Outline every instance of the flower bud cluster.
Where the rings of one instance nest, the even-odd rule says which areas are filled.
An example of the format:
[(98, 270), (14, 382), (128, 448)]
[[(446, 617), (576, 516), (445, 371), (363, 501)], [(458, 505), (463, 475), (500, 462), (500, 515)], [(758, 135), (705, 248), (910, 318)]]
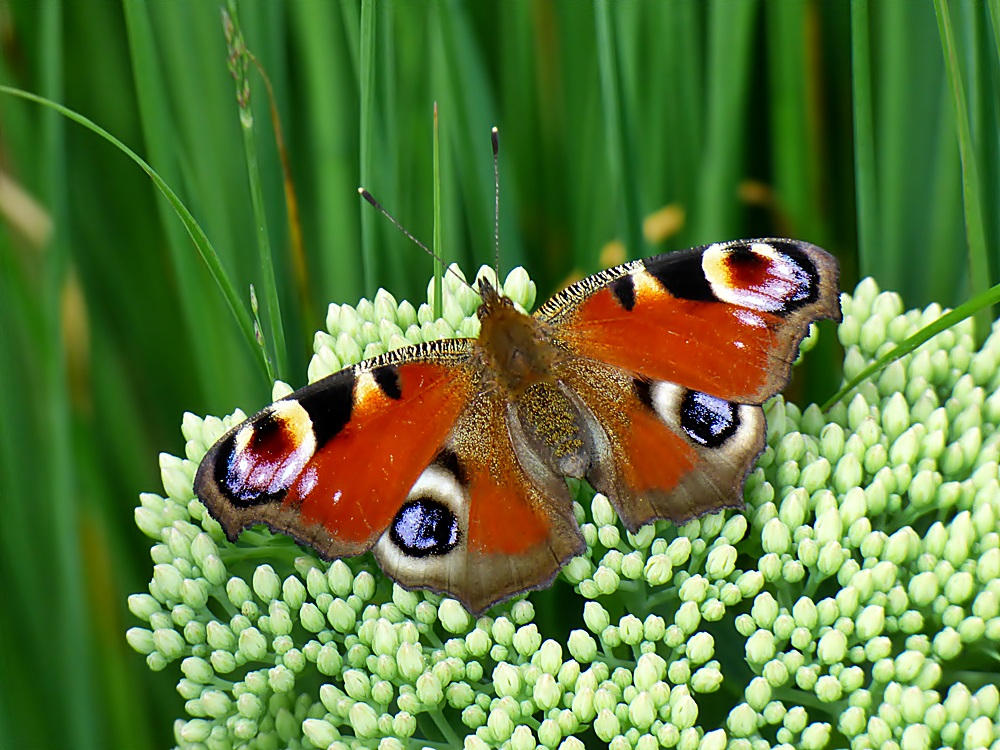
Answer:
[[(142, 623), (126, 635), (153, 671), (177, 663), (186, 716), (175, 724), (175, 741), (182, 748), (325, 748), (449, 746), (579, 750), (596, 742), (618, 749), (876, 748), (989, 747), (1000, 741), (1000, 698), (995, 681), (1000, 632), (1000, 331), (976, 348), (969, 325), (962, 323), (886, 369), (826, 415), (814, 405), (802, 410), (778, 397), (767, 404), (768, 444), (746, 484), (747, 509), (707, 515), (678, 528), (661, 521), (629, 534), (607, 497), (574, 485), (574, 509), (588, 547), (559, 574), (569, 584), (506, 603), (475, 620), (454, 600), (393, 585), (367, 556), (328, 563), (281, 536), (250, 528), (232, 545), (191, 491), (197, 463), (216, 439), (245, 416), (184, 418), (185, 458), (160, 456), (164, 494), (142, 494), (134, 520), (153, 541), (149, 591), (129, 597), (129, 608)], [(388, 349), (445, 335), (475, 335), (476, 296), (449, 274), (444, 281), (444, 320), (432, 321), (426, 304), (417, 310), (383, 292), (354, 308), (331, 305), (327, 333), (317, 334), (312, 379)], [(943, 312), (938, 308), (904, 312), (899, 298), (866, 281), (843, 300), (845, 319), (839, 330), (848, 376)], [(504, 292), (527, 308), (535, 288), (520, 269), (507, 278)]]

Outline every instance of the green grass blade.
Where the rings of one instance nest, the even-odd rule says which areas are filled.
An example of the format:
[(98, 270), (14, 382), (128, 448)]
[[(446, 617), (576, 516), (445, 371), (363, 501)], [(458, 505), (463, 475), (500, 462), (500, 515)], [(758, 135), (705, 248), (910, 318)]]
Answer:
[(757, 19), (759, 3), (748, 0), (740, 3), (708, 2), (708, 31), (707, 118), (692, 229), (694, 243), (708, 242), (740, 235), (741, 223), (738, 201), (738, 186), (745, 173), (747, 103), (750, 93), (749, 87), (750, 75), (746, 60), (750, 57), (752, 36)]
[[(973, 143), (963, 82), (948, 8), (944, 0), (935, 0), (934, 5), (939, 25), (942, 45), (954, 109), (962, 168), (962, 181), (968, 254), (970, 288), (977, 299), (985, 295), (990, 279), (985, 229), (983, 219), (981, 190), (975, 149)], [(975, 318), (977, 342), (983, 342), (990, 331), (991, 319), (988, 307), (978, 309)]]
[(595, 0), (595, 19), (597, 35), (598, 64), (600, 75), (607, 149), (606, 153), (612, 180), (609, 190), (615, 197), (620, 212), (619, 229), (624, 240), (627, 254), (631, 257), (643, 257), (649, 254), (642, 232), (642, 204), (637, 192), (640, 184), (628, 114), (628, 105), (623, 95), (618, 47), (618, 41), (613, 12), (609, 0)]
[[(45, 249), (42, 290), (45, 330), (43, 349), (44, 425), (48, 473), (40, 476), (41, 485), (36, 495), (44, 503), (37, 511), (51, 519), (52, 577), (44, 585), (54, 593), (55, 606), (49, 613), (47, 631), (56, 661), (64, 666), (58, 691), (75, 697), (65, 706), (64, 729), (80, 747), (97, 749), (101, 743), (97, 722), (95, 658), (92, 639), (92, 622), (85, 597), (86, 586), (81, 545), (82, 508), (77, 501), (76, 470), (73, 455), (66, 355), (63, 343), (63, 296), (71, 273), (68, 239), (57, 232)], [(68, 225), (69, 197), (66, 192), (67, 174), (65, 121), (53, 111), (43, 113), (41, 141), (44, 146), (42, 168), (48, 188), (46, 198), (57, 228)], [(65, 95), (62, 62), (63, 8), (53, 2), (42, 9), (40, 31), (41, 48), (51, 53), (41, 56), (41, 90), (53, 98)]]
[(873, 115), (872, 100), (872, 82), (869, 23), (870, 10), (868, 0), (851, 0), (851, 63), (852, 67), (855, 183), (860, 271), (862, 275), (871, 275), (879, 250), (879, 237)]
[(441, 214), (441, 190), (439, 125), (437, 103), (435, 102), (433, 112), (433, 213), (432, 248), (434, 255), (434, 288), (433, 315), (435, 319), (441, 317), (443, 312), (443, 276), (445, 272), (445, 267), (443, 259), (443, 249)]
[[(376, 131), (376, 38), (376, 0), (362, 0), (360, 23), (360, 58), (359, 62), (360, 80), (360, 173), (362, 186), (368, 187), (373, 178), (373, 142)], [(360, 202), (361, 247), (365, 296), (375, 295), (379, 277), (375, 249), (375, 236), (374, 223), (378, 218), (375, 212), (368, 210), (368, 206)]]

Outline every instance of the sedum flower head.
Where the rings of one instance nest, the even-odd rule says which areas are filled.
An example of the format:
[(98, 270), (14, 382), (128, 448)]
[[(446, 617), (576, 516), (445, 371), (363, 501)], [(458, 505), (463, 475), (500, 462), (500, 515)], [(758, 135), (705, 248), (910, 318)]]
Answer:
[[(127, 631), (127, 640), (155, 672), (176, 664), (186, 715), (175, 722), (175, 743), (183, 748), (367, 748), (442, 747), (579, 750), (585, 747), (709, 749), (997, 747), (1000, 737), (1000, 481), (1000, 328), (978, 349), (967, 323), (940, 334), (825, 414), (813, 404), (803, 410), (779, 396), (767, 403), (768, 443), (746, 485), (747, 509), (706, 516), (678, 528), (662, 521), (628, 534), (605, 497), (577, 487), (575, 509), (589, 548), (559, 574), (574, 589), (552, 614), (550, 591), (506, 603), (475, 621), (455, 600), (402, 589), (385, 578), (369, 556), (327, 563), (282, 536), (252, 528), (231, 545), (191, 491), (194, 472), (207, 447), (245, 416), (239, 412), (224, 419), (184, 416), (185, 458), (161, 455), (163, 494), (141, 494), (135, 523), (152, 540), (149, 591), (130, 596), (129, 607), (142, 624)], [(443, 319), (433, 321), (429, 306), (398, 303), (385, 291), (355, 307), (331, 305), (309, 372), (311, 380), (391, 348), (442, 336), (476, 335), (476, 296), (449, 274), (444, 279)], [(905, 311), (899, 298), (866, 280), (842, 300), (846, 378), (943, 312), (939, 307)], [(535, 287), (520, 268), (507, 277), (504, 291), (524, 308), (532, 306)]]

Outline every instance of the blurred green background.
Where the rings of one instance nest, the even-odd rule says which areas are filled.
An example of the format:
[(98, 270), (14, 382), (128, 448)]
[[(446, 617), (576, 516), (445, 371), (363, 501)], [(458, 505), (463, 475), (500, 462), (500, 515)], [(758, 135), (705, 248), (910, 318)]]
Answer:
[[(260, 186), (288, 350), (283, 377), (302, 386), (312, 338), (330, 301), (353, 303), (384, 285), (400, 299), (423, 300), (432, 262), (356, 196), (361, 181), (412, 232), (429, 243), (432, 232), (432, 104), (440, 108), (443, 249), (469, 272), (493, 256), (492, 125), (500, 131), (502, 267), (526, 266), (543, 295), (605, 263), (736, 236), (785, 234), (823, 244), (841, 259), (845, 290), (869, 273), (912, 306), (957, 304), (994, 283), (1000, 244), (998, 2), (752, 0), (608, 2), (506, 0), (502, 3), (392, 0), (256, 0), (236, 5), (245, 42), (272, 81), (301, 217), (303, 255), (293, 251), (282, 173), (265, 87), (253, 66), (248, 73)], [(150, 576), (149, 545), (131, 522), (138, 492), (158, 488), (157, 454), (182, 452), (181, 414), (255, 411), (267, 401), (271, 386), (179, 219), (142, 171), (97, 135), (36, 104), (0, 93), (0, 573), (5, 599), (0, 624), (0, 747), (162, 748), (173, 744), (171, 721), (184, 712), (174, 674), (156, 675), (125, 644), (128, 593), (144, 590)], [(254, 282), (271, 342), (241, 123), (218, 2), (211, 0), (0, 0), (0, 82), (60, 101), (100, 124), (142, 155), (167, 180), (204, 228), (245, 307)], [(793, 384), (796, 399), (823, 399), (834, 390), (840, 354), (831, 325)]]

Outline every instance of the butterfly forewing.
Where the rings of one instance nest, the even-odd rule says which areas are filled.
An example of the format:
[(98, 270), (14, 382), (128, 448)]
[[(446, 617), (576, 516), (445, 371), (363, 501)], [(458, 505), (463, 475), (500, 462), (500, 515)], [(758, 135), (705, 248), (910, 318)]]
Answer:
[(793, 359), (810, 322), (818, 318), (840, 319), (836, 261), (819, 247), (789, 240), (754, 240), (711, 245), (624, 264), (579, 282), (553, 297), (535, 313), (537, 318), (555, 325), (557, 336), (572, 352), (657, 380), (668, 381), (739, 403), (762, 403), (787, 383)]
[(469, 340), (449, 340), (399, 350), (331, 375), (266, 408), (222, 438), (204, 457), (195, 481), (196, 492), (233, 541), (245, 527), (262, 522), (311, 546), (326, 558), (360, 554), (369, 549), (396, 517), (411, 486), (432, 460), (471, 397), (476, 384)]

